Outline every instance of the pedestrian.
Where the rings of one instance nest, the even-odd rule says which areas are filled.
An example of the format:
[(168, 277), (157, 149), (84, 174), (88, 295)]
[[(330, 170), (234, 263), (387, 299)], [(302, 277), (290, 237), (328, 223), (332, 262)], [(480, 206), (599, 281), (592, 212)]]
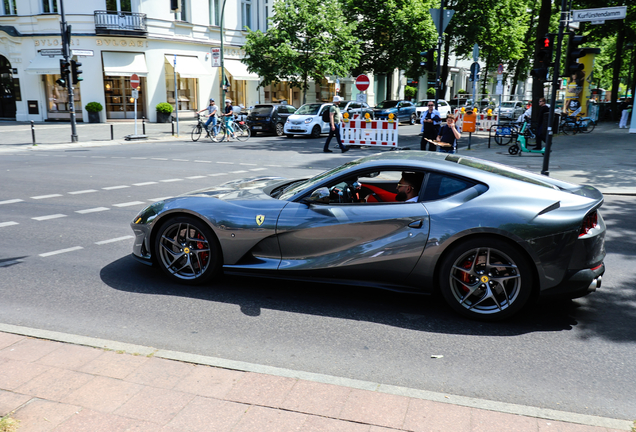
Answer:
[(215, 105), (215, 101), (212, 97), (209, 101), (208, 107), (201, 110), (196, 113), (198, 114), (207, 110), (208, 112), (208, 119), (205, 124), (206, 130), (209, 136), (210, 132), (209, 126), (212, 124), (212, 135), (215, 135), (217, 122), (216, 115), (219, 108)]
[(230, 99), (226, 99), (225, 102), (224, 114), (223, 115), (225, 122), (226, 129), (227, 133), (231, 134), (231, 138), (236, 138), (234, 131), (232, 127), (232, 122), (234, 113), (233, 111), (232, 102)]
[(329, 135), (325, 143), (323, 151), (327, 153), (333, 152), (329, 149), (330, 140), (335, 136), (342, 153), (348, 152), (349, 147), (343, 146), (341, 139), (340, 133), (341, 115), (340, 111), (339, 106), (341, 99), (337, 94), (333, 99), (333, 104), (329, 108), (329, 116), (330, 130)]
[(439, 130), (441, 122), (441, 116), (438, 110), (435, 109), (434, 102), (430, 101), (427, 104), (427, 110), (421, 115), (422, 133), (422, 137), (420, 145), (422, 151), (426, 150), (428, 145), (428, 151), (437, 151), (437, 145), (425, 140), (427, 139), (434, 140), (439, 134)]
[(451, 146), (439, 146), (439, 151), (441, 152), (454, 154), (457, 150), (457, 139), (461, 138), (461, 133), (457, 130), (455, 122), (455, 118), (453, 114), (448, 114), (445, 125), (441, 127), (437, 140), (450, 145)]
[(632, 106), (630, 105), (630, 101), (629, 99), (625, 99), (621, 104), (619, 108), (619, 110), (621, 113), (621, 120), (620, 118), (619, 128), (628, 128), (627, 124), (629, 115), (631, 111)]
[[(544, 129), (543, 125), (545, 114), (549, 112), (549, 108), (546, 103), (546, 99), (543, 97), (539, 99), (539, 118), (537, 131), (536, 136), (536, 144), (534, 150), (542, 150), (542, 140), (545, 140), (543, 129)], [(547, 118), (546, 120), (546, 128), (547, 126)]]

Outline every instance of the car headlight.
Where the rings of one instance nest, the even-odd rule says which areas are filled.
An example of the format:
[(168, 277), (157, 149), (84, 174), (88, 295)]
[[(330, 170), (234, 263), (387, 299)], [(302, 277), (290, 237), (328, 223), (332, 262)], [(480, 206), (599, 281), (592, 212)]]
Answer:
[(286, 123), (290, 123), (290, 119), (288, 118), (287, 117)]
[(304, 120), (305, 124), (309, 124), (309, 123), (313, 122), (313, 118), (308, 118)]

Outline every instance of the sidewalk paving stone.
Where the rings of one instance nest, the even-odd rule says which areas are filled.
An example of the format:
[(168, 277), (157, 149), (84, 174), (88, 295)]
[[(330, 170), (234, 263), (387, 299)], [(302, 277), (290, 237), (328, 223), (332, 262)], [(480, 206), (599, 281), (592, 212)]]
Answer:
[(402, 428), (408, 408), (410, 399), (408, 397), (386, 394), (364, 390), (352, 389), (343, 407), (339, 417), (344, 420), (369, 423), (375, 425), (398, 429)]
[(121, 379), (129, 375), (150, 359), (144, 356), (139, 356), (127, 355), (123, 353), (118, 353), (110, 351), (102, 351), (101, 355), (79, 368), (78, 371), (92, 374)]
[(20, 408), (13, 417), (20, 422), (19, 432), (27, 431), (32, 432), (47, 432), (52, 431), (62, 423), (74, 415), (81, 410), (81, 406), (72, 405), (50, 401), (42, 399), (33, 399), (27, 404)]
[(144, 388), (142, 385), (107, 377), (96, 377), (64, 398), (63, 402), (73, 404), (80, 404), (85, 407), (100, 412), (109, 413), (114, 411), (125, 403)]
[(228, 393), (226, 399), (238, 402), (279, 408), (287, 396), (297, 380), (290, 378), (273, 376), (254, 373), (246, 373)]
[(283, 409), (321, 416), (335, 418), (339, 418), (343, 406), (351, 392), (351, 389), (330, 384), (326, 384), (300, 380), (297, 381), (280, 406)]
[(187, 377), (192, 371), (194, 365), (166, 360), (158, 358), (153, 358), (142, 364), (126, 378), (129, 381), (150, 386), (172, 389), (183, 379)]
[(60, 402), (67, 396), (93, 379), (92, 375), (77, 372), (58, 368), (51, 368), (15, 389), (16, 393), (27, 394), (41, 398)]
[(215, 368), (203, 365), (198, 365), (193, 368), (190, 374), (174, 386), (174, 390), (195, 394), (212, 398), (224, 399), (227, 394), (243, 376), (246, 372)]
[(143, 388), (114, 412), (115, 414), (140, 420), (165, 424), (171, 420), (192, 400), (197, 396), (192, 394), (174, 391), (163, 388), (151, 387), (147, 386)]
[(199, 396), (195, 398), (167, 424), (167, 427), (178, 431), (197, 432), (220, 431), (231, 431), (233, 427), (237, 424), (249, 408), (249, 405), (209, 398)]

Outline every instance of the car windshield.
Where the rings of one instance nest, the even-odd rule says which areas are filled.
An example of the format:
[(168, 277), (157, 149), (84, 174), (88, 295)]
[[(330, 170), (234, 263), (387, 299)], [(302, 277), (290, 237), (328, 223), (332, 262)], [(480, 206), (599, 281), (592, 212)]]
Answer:
[(419, 101), (418, 103), (417, 101), (416, 107), (427, 107), (427, 105), (429, 101)]
[(306, 104), (302, 106), (295, 112), (295, 114), (300, 115), (317, 115), (319, 110), (322, 105), (323, 104)]
[(502, 102), (501, 105), (502, 108), (514, 108), (515, 106), (515, 102)]
[(252, 109), (251, 114), (263, 116), (261, 115), (270, 115), (273, 109), (274, 108), (270, 105), (257, 105)]
[(385, 109), (389, 108), (396, 107), (398, 103), (398, 101), (394, 101), (388, 100), (386, 101), (380, 102), (376, 107), (376, 108), (381, 109)]
[(283, 200), (289, 199), (298, 193), (305, 189), (310, 189), (314, 186), (322, 181), (326, 178), (337, 174), (342, 171), (346, 170), (360, 163), (360, 161), (352, 161), (345, 164), (324, 172), (312, 178), (295, 182), (289, 185), (278, 197), (278, 199)]

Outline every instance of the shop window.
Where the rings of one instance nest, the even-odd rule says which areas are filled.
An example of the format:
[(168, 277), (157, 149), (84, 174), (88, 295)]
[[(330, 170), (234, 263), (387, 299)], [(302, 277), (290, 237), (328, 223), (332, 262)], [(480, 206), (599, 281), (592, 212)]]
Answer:
[(320, 83), (316, 83), (316, 100), (320, 102), (330, 102), (333, 100), (333, 96), (336, 94), (335, 89), (335, 83), (329, 83), (327, 79), (323, 79)]
[[(132, 88), (130, 84), (130, 77), (124, 76), (104, 76), (104, 90), (106, 105), (106, 115), (108, 119), (134, 119), (135, 104), (135, 100), (132, 96)], [(137, 114), (137, 118), (143, 117), (145, 104), (144, 97), (145, 78), (141, 78), (141, 81), (138, 87)]]
[(180, 78), (177, 74), (177, 91), (178, 95), (175, 102), (175, 86), (174, 75), (170, 73), (166, 73), (167, 102), (171, 104), (176, 109), (175, 103), (178, 102), (178, 109), (181, 111), (192, 111), (196, 110), (198, 106), (197, 97), (197, 79), (193, 78)]
[(58, 7), (57, 0), (42, 0), (43, 9), (43, 13), (58, 13)]
[(17, 5), (16, 7), (17, 0), (2, 0), (2, 2), (0, 2), (0, 15), (17, 15)]
[[(226, 72), (225, 76), (227, 85), (226, 87), (227, 91), (225, 93), (224, 98), (228, 98), (232, 100), (232, 104), (235, 106), (241, 105), (246, 106), (247, 94), (247, 82), (243, 80), (235, 80), (232, 75)], [(221, 73), (219, 70), (219, 80), (221, 80)]]
[(132, 12), (131, 4), (131, 0), (106, 0), (106, 7), (108, 11), (115, 11)]
[[(59, 74), (55, 75), (43, 75), (43, 79), (46, 93), (47, 115), (48, 119), (70, 119), (70, 102), (67, 87), (61, 87), (55, 82), (62, 77)], [(74, 85), (74, 109), (79, 120), (82, 116), (81, 93), (81, 87), (79, 82), (77, 85)]]
[(276, 83), (272, 83), (264, 88), (265, 103), (279, 103), (282, 101), (286, 101), (290, 105), (297, 107), (301, 106), (300, 97), (300, 89), (293, 87), (292, 88), (288, 82), (280, 82)]

